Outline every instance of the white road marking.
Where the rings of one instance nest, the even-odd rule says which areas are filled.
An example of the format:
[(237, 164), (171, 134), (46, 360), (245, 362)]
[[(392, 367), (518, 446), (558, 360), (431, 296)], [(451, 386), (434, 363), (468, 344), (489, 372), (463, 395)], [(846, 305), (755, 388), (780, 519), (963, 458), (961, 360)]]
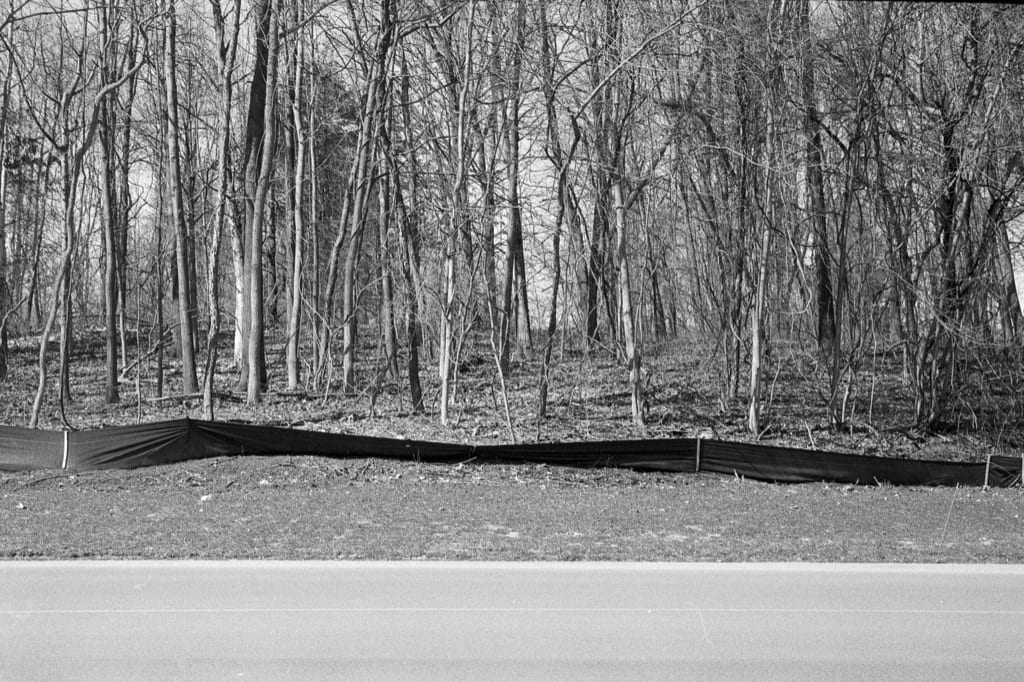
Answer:
[(607, 613), (683, 614), (690, 613), (699, 615), (703, 613), (746, 614), (881, 615), (915, 615), (1024, 616), (1024, 610), (928, 609), (784, 608), (738, 608), (718, 607), (696, 608), (546, 607), (365, 607), (288, 608), (177, 608), (143, 609), (48, 609), (9, 610), (0, 609), (0, 615), (110, 615), (125, 614), (129, 615), (216, 614), (270, 614), (393, 613)]

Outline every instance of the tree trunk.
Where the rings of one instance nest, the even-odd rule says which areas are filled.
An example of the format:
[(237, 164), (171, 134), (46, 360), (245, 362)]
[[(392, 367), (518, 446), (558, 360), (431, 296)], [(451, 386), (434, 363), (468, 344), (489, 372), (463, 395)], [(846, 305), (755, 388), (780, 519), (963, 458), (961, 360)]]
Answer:
[[(289, 203), (292, 220), (291, 270), (288, 290), (289, 298), (286, 337), (286, 368), (288, 390), (298, 390), (300, 382), (299, 341), (302, 305), (302, 270), (304, 266), (304, 235), (303, 190), (306, 143), (303, 138), (304, 122), (302, 112), (301, 99), (303, 90), (302, 77), (305, 66), (303, 37), (298, 33), (295, 38), (296, 44), (292, 62), (293, 68), (290, 92), (291, 116), (288, 141), (292, 168), (291, 198)], [(294, 24), (298, 26), (297, 7), (293, 10)]]
[(996, 247), (993, 257), (997, 262), (997, 270), (1000, 289), (998, 303), (1005, 342), (1009, 344), (1020, 344), (1024, 331), (1024, 318), (1022, 314), (1019, 296), (1015, 281), (1013, 265), (1011, 255), (1011, 248), (1005, 223), (1002, 219), (994, 227)]
[(515, 314), (516, 351), (523, 358), (532, 350), (532, 338), (526, 280), (522, 224), (522, 209), (520, 201), (520, 116), (522, 61), (525, 44), (526, 7), (524, 0), (517, 0), (515, 38), (509, 75), (508, 110), (505, 140), (507, 164), (507, 193), (509, 205), (507, 229), (507, 253), (505, 295), (505, 309), (509, 315)]
[[(774, 196), (772, 179), (773, 147), (773, 138), (775, 131), (774, 105), (770, 85), (765, 92), (766, 104), (765, 108), (766, 116), (762, 201), (764, 214), (761, 222), (760, 251), (756, 291), (751, 318), (750, 382), (749, 387), (747, 428), (752, 435), (759, 436), (762, 430), (763, 422), (760, 407), (763, 364), (765, 355), (767, 280), (769, 269), (769, 264)], [(769, 42), (772, 38), (770, 34), (772, 20), (769, 16)]]
[[(264, 220), (263, 251), (261, 260), (263, 275), (264, 306), (265, 314), (273, 327), (280, 327), (280, 309), (279, 304), (281, 280), (278, 270), (278, 221), (279, 217), (277, 204), (271, 201), (266, 204), (267, 215)], [(288, 235), (293, 231), (290, 221), (286, 221)], [(265, 318), (264, 323), (265, 328), (267, 323)], [(275, 139), (277, 134), (275, 129)]]
[(805, 142), (805, 175), (808, 197), (808, 210), (813, 238), (813, 257), (815, 276), (816, 330), (819, 351), (823, 357), (830, 357), (836, 333), (835, 311), (831, 275), (831, 256), (828, 240), (827, 215), (822, 167), (823, 161), (823, 148), (820, 114), (816, 105), (814, 52), (809, 21), (809, 0), (800, 0), (798, 8), (800, 27), (800, 36), (805, 43), (802, 47), (801, 80), (803, 104), (803, 119)]
[[(81, 169), (81, 161), (88, 146), (87, 144), (71, 159), (67, 158), (72, 152), (67, 149), (61, 162), (63, 183), (63, 207), (62, 224), (64, 231), (64, 242), (61, 257), (53, 285), (49, 310), (40, 335), (40, 348), (38, 356), (38, 382), (29, 422), (29, 428), (37, 428), (44, 399), (48, 372), (47, 361), (49, 338), (57, 319), (58, 312), (67, 308), (65, 295), (67, 281), (71, 275), (71, 266), (76, 243), (77, 220), (75, 212), (77, 185)], [(62, 353), (62, 369), (64, 369), (64, 358)], [(64, 347), (62, 334), (62, 352)]]
[[(401, 183), (402, 176), (394, 154), (390, 137), (386, 128), (383, 137), (392, 185), (395, 191), (395, 206), (398, 213), (399, 233), (402, 242), (401, 257), (403, 279), (405, 287), (406, 303), (405, 325), (407, 340), (407, 371), (413, 412), (422, 412), (424, 408), (420, 375), (420, 349), (422, 342), (419, 313), (419, 300), (421, 289), (419, 278), (420, 269), (419, 226), (414, 212), (409, 210), (409, 206), (405, 200)], [(419, 169), (416, 152), (411, 142), (412, 129), (408, 66), (403, 55), (401, 67), (400, 97), (404, 132), (406, 137), (405, 146), (409, 161), (410, 200), (413, 207), (418, 206), (418, 177)]]
[(212, 233), (207, 265), (208, 324), (207, 337), (207, 356), (203, 384), (203, 412), (206, 419), (214, 419), (213, 398), (213, 388), (218, 356), (217, 339), (221, 324), (219, 257), (228, 199), (228, 178), (230, 166), (231, 118), (233, 103), (233, 75), (239, 35), (241, 0), (234, 0), (230, 33), (226, 32), (225, 20), (218, 2), (211, 3), (218, 46), (218, 62), (220, 84), (217, 141), (218, 140), (213, 223), (210, 228)]
[(964, 184), (960, 177), (961, 169), (960, 153), (955, 142), (957, 121), (947, 112), (940, 129), (940, 140), (943, 158), (942, 173), (942, 190), (934, 206), (933, 215), (938, 261), (934, 274), (938, 284), (934, 299), (934, 310), (928, 332), (919, 338), (915, 361), (915, 423), (922, 428), (930, 431), (937, 426), (944, 413), (952, 391), (952, 360), (962, 311), (961, 284), (957, 266), (960, 239), (957, 216)]
[[(115, 146), (117, 121), (117, 102), (109, 98), (102, 104), (99, 118), (100, 158), (100, 198), (103, 248), (103, 288), (106, 362), (105, 367), (105, 404), (115, 404), (119, 402), (118, 381), (118, 270), (118, 241), (120, 212), (117, 197)], [(105, 5), (102, 9), (101, 34), (105, 48), (102, 55), (101, 74), (104, 82), (109, 82), (113, 77), (111, 60), (115, 58), (112, 52), (115, 37), (112, 33), (111, 8)]]
[[(507, 322), (508, 316), (503, 288), (499, 292), (497, 280), (497, 261), (495, 253), (495, 229), (497, 217), (494, 164), (490, 163), (484, 135), (477, 135), (475, 155), (476, 171), (481, 206), (479, 224), (485, 294), (488, 308), (489, 332), (496, 341), (498, 369), (502, 376), (508, 378), (510, 369), (510, 345), (507, 332), (508, 326)], [(491, 113), (487, 125), (496, 128), (495, 116)]]
[(343, 269), (342, 310), (342, 389), (345, 394), (354, 395), (357, 391), (355, 375), (358, 313), (356, 296), (357, 280), (357, 267), (359, 261), (365, 224), (365, 215), (362, 210), (362, 202), (359, 201), (353, 213), (354, 226), (350, 236)]
[(556, 75), (552, 54), (552, 38), (546, 15), (546, 8), (543, 4), (538, 7), (538, 19), (541, 42), (541, 73), (546, 115), (546, 143), (545, 150), (548, 158), (555, 167), (557, 174), (556, 184), (558, 201), (552, 241), (553, 269), (552, 291), (545, 342), (542, 359), (540, 383), (538, 393), (538, 419), (544, 419), (547, 414), (551, 358), (557, 329), (558, 309), (558, 295), (562, 277), (561, 258), (561, 230), (568, 214), (571, 231), (578, 218), (575, 204), (571, 204), (572, 199), (568, 176), (571, 158), (580, 140), (580, 129), (574, 120), (572, 128), (575, 135), (568, 154), (562, 148), (556, 108), (556, 93), (554, 83)]
[[(315, 369), (321, 366), (320, 350), (323, 327), (322, 309), (320, 304), (321, 286), (321, 265), (319, 231), (317, 158), (316, 153), (316, 128), (317, 88), (315, 82), (310, 82), (310, 89), (306, 136), (307, 144), (309, 175), (310, 264), (311, 268), (310, 294), (312, 315), (308, 315), (311, 321), (311, 367)], [(310, 62), (315, 62), (314, 50), (315, 46), (311, 28), (310, 47)]]
[(152, 261), (155, 272), (155, 282), (152, 300), (154, 312), (153, 324), (156, 334), (156, 397), (161, 398), (164, 394), (164, 334), (165, 322), (163, 309), (166, 291), (166, 285), (164, 275), (164, 234), (166, 218), (166, 196), (167, 192), (166, 171), (166, 118), (161, 115), (159, 124), (161, 135), (158, 144), (164, 149), (156, 151), (158, 167), (155, 172), (158, 177), (157, 202), (154, 214), (154, 252)]
[(394, 279), (392, 273), (392, 251), (389, 237), (390, 227), (393, 222), (392, 207), (394, 192), (393, 184), (390, 179), (380, 183), (378, 191), (379, 205), (378, 225), (379, 231), (379, 253), (381, 293), (381, 331), (383, 338), (385, 373), (397, 382), (399, 378), (398, 365), (398, 356), (394, 303)]
[(762, 364), (764, 358), (765, 314), (767, 290), (768, 258), (770, 252), (770, 225), (766, 218), (762, 225), (757, 285), (753, 310), (751, 316), (750, 387), (748, 407), (748, 431), (754, 435), (760, 435), (762, 428), (760, 407)]
[(607, 231), (607, 211), (603, 205), (606, 187), (598, 181), (595, 190), (595, 205), (587, 249), (587, 256), (583, 262), (584, 270), (582, 279), (584, 290), (582, 300), (584, 307), (585, 331), (588, 350), (595, 348), (601, 343), (599, 320), (599, 283), (604, 277), (604, 260), (602, 247)]
[(103, 279), (106, 359), (105, 370), (105, 404), (119, 403), (118, 382), (118, 301), (117, 228), (116, 224), (119, 214), (115, 207), (116, 201), (114, 197), (114, 172), (113, 145), (114, 139), (113, 116), (108, 102), (101, 120), (100, 146), (101, 158), (101, 171), (100, 186), (103, 231), (104, 265)]
[(179, 139), (176, 49), (176, 0), (166, 0), (167, 24), (165, 31), (164, 60), (164, 75), (166, 91), (168, 174), (168, 194), (171, 204), (171, 214), (175, 229), (175, 241), (178, 307), (182, 372), (182, 391), (186, 394), (196, 393), (198, 387), (194, 343), (195, 334), (193, 326), (194, 313), (190, 295), (190, 274), (188, 240), (181, 173)]
[(45, 394), (48, 370), (47, 363), (47, 358), (49, 346), (49, 337), (53, 329), (61, 303), (61, 295), (65, 277), (69, 274), (71, 257), (73, 252), (66, 241), (60, 264), (53, 286), (53, 293), (49, 311), (45, 320), (40, 337), (40, 349), (38, 355), (38, 382), (29, 422), (29, 428), (37, 428)]
[[(5, 164), (0, 163), (0, 382), (6, 380), (8, 372), (8, 337), (7, 322), (12, 303), (8, 281), (8, 256), (6, 244), (6, 209), (7, 169)], [(0, 159), (4, 158), (5, 152), (2, 133), (0, 136)], [(0, 118), (0, 131), (3, 131), (3, 122)]]
[(667, 335), (666, 317), (661, 289), (661, 284), (659, 274), (660, 256), (655, 250), (650, 228), (648, 228), (645, 235), (647, 248), (646, 259), (651, 289), (652, 319), (655, 337), (659, 341), (663, 340)]
[(629, 262), (627, 251), (626, 207), (621, 178), (616, 177), (612, 183), (612, 191), (615, 214), (615, 250), (620, 318), (631, 399), (631, 411), (634, 424), (643, 425), (645, 418), (645, 408), (641, 370), (642, 357), (641, 350), (636, 338), (636, 325), (633, 310)]
[(261, 27), (266, 26), (266, 32), (257, 38), (267, 44), (267, 68), (265, 82), (262, 140), (257, 140), (255, 146), (259, 151), (259, 168), (254, 188), (251, 225), (248, 237), (248, 289), (250, 325), (247, 347), (247, 379), (246, 402), (251, 405), (258, 403), (267, 380), (265, 361), (264, 336), (264, 288), (262, 260), (264, 233), (264, 224), (267, 214), (267, 199), (273, 171), (276, 125), (274, 114), (277, 79), (279, 38), (278, 33), (280, 6), (279, 1), (267, 0), (267, 12), (270, 16), (267, 24), (261, 23)]
[(443, 426), (449, 424), (449, 404), (451, 396), (453, 372), (454, 323), (456, 284), (456, 243), (468, 220), (466, 178), (467, 174), (466, 141), (468, 113), (467, 108), (472, 66), (473, 47), (472, 30), (475, 20), (476, 3), (470, 3), (465, 51), (461, 74), (461, 83), (457, 98), (453, 103), (456, 108), (453, 146), (454, 180), (452, 189), (447, 232), (444, 238), (442, 270), (445, 284), (441, 308), (439, 356), (438, 362), (441, 385), (440, 408), (440, 421)]
[[(250, 400), (250, 376), (255, 375), (258, 395), (259, 386), (266, 382), (262, 319), (262, 298), (253, 299), (254, 288), (257, 296), (262, 297), (262, 241), (253, 244), (252, 239), (257, 227), (262, 237), (264, 216), (259, 216), (257, 226), (256, 203), (267, 135), (266, 124), (271, 41), (278, 38), (271, 35), (271, 24), (276, 18), (272, 0), (259, 0), (253, 5), (254, 29), (254, 64), (247, 109), (245, 134), (241, 164), (241, 184), (244, 189), (244, 209), (236, 220), (233, 242), (236, 280), (236, 308), (240, 313), (236, 318), (236, 358), (238, 362), (238, 389), (245, 392)], [(258, 321), (253, 319), (257, 304), (260, 308)]]
[(848, 145), (847, 162), (847, 171), (836, 229), (836, 270), (835, 285), (832, 295), (833, 302), (832, 315), (830, 386), (828, 409), (829, 419), (831, 428), (838, 429), (845, 423), (845, 418), (841, 388), (841, 380), (845, 369), (843, 365), (844, 339), (844, 320), (849, 277), (849, 259), (848, 238), (850, 218), (854, 200), (854, 179), (858, 172), (856, 167), (861, 129), (860, 111), (858, 116), (853, 135)]
[[(0, 382), (6, 380), (8, 372), (8, 335), (7, 322), (12, 303), (10, 294), (6, 227), (7, 211), (8, 165), (5, 161), (7, 157), (7, 125), (12, 77), (12, 69), (8, 68), (4, 80), (0, 97)], [(13, 23), (12, 21), (8, 31), (8, 50), (12, 50)], [(8, 67), (13, 56), (8, 51)]]
[(372, 176), (376, 146), (374, 137), (379, 134), (386, 90), (386, 73), (393, 39), (394, 23), (392, 0), (381, 0), (379, 12), (379, 33), (369, 77), (363, 112), (363, 122), (356, 166), (361, 170), (356, 179), (350, 215), (349, 241), (343, 271), (342, 332), (343, 390), (350, 394), (356, 392), (355, 373), (357, 336), (356, 282), (357, 268), (366, 222), (369, 196), (374, 180)]
[(486, 4), (489, 11), (487, 40), (489, 47), (487, 57), (488, 88), (486, 114), (478, 123), (479, 131), (473, 144), (475, 158), (474, 163), (479, 195), (479, 238), (490, 338), (496, 349), (498, 370), (503, 380), (509, 376), (512, 350), (509, 336), (510, 302), (510, 269), (506, 258), (506, 270), (499, 290), (496, 249), (496, 229), (498, 218), (498, 148), (507, 157), (508, 99), (505, 74), (502, 67), (502, 34), (500, 28), (504, 5), (495, 2)]
[[(115, 207), (118, 216), (115, 247), (115, 260), (117, 268), (118, 311), (119, 319), (121, 362), (123, 367), (128, 367), (128, 323), (127, 312), (129, 303), (128, 298), (128, 237), (132, 206), (131, 189), (132, 114), (136, 92), (137, 80), (133, 77), (128, 84), (128, 93), (124, 104), (123, 119), (121, 123), (120, 154), (117, 172), (118, 190), (114, 193), (117, 199)], [(130, 53), (134, 59), (134, 49), (132, 45)]]
[[(65, 245), (73, 256), (68, 262), (68, 273), (62, 282), (60, 294), (61, 300), (61, 307), (59, 349), (59, 403), (63, 416), (65, 405), (73, 400), (70, 374), (71, 358), (74, 342), (74, 310), (72, 296), (73, 292), (72, 283), (75, 274), (74, 259), (80, 229), (79, 218), (75, 215), (75, 224), (65, 230)], [(78, 196), (65, 196), (65, 201), (70, 202), (77, 201)]]
[(241, 388), (242, 378), (247, 378), (247, 341), (249, 333), (249, 308), (246, 293), (248, 289), (246, 285), (245, 253), (246, 247), (244, 215), (237, 212), (232, 218), (230, 227), (235, 323), (233, 338), (233, 359), (235, 366), (239, 373), (239, 385)]

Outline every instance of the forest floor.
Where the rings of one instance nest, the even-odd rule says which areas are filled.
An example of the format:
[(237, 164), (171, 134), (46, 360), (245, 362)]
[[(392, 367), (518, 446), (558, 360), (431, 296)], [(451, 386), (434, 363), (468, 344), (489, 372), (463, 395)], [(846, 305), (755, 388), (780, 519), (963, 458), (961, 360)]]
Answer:
[[(0, 475), (0, 558), (357, 558), (374, 559), (1024, 562), (1024, 492), (1020, 489), (929, 488), (822, 484), (774, 485), (715, 475), (647, 473), (621, 470), (465, 463), (448, 465), (366, 459), (335, 460), (295, 457), (221, 458), (127, 471), (69, 472), (40, 471)], [(562, 354), (553, 370), (548, 418), (536, 419), (538, 363), (519, 362), (505, 387), (512, 419), (509, 425), (492, 359), (462, 364), (451, 425), (441, 427), (436, 416), (436, 381), (424, 366), (427, 414), (412, 414), (404, 387), (392, 381), (358, 395), (269, 392), (260, 406), (246, 406), (229, 395), (230, 367), (216, 380), (221, 400), (215, 417), (374, 436), (480, 443), (519, 441), (552, 441), (695, 436), (747, 441), (744, 404), (722, 400), (717, 357), (695, 343), (677, 342), (649, 354), (646, 361), (648, 426), (632, 425), (624, 370), (611, 354)], [(1019, 455), (1021, 424), (1016, 394), (989, 382), (985, 400), (972, 400), (965, 391), (950, 411), (950, 427), (940, 434), (923, 434), (910, 427), (913, 401), (892, 358), (876, 358), (852, 385), (848, 402), (849, 427), (836, 432), (826, 426), (821, 372), (813, 358), (793, 349), (771, 365), (765, 442), (885, 456), (980, 462), (989, 454)], [(199, 401), (180, 396), (180, 374), (170, 362), (164, 399), (157, 399), (151, 361), (121, 383), (122, 404), (102, 405), (102, 347), (97, 337), (79, 345), (72, 374), (73, 400), (62, 412), (51, 400), (41, 422), (50, 428), (88, 428), (201, 415)], [(14, 341), (0, 423), (26, 425), (37, 380), (33, 339)], [(281, 385), (282, 359), (276, 347), (269, 356), (272, 387)]]

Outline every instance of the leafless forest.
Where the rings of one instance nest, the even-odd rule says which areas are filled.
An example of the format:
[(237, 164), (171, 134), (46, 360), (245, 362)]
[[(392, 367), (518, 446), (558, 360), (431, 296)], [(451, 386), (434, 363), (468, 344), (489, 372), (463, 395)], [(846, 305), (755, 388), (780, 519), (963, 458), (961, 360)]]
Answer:
[[(89, 332), (105, 338), (105, 400), (115, 404), (136, 372), (154, 374), (151, 392), (201, 396), (212, 417), (215, 395), (232, 392), (254, 405), (266, 391), (347, 394), (387, 381), (400, 386), (410, 405), (448, 423), (462, 363), (489, 364), (500, 388), (519, 362), (536, 363), (537, 415), (547, 411), (550, 370), (569, 352), (617, 357), (631, 419), (640, 424), (647, 413), (645, 354), (687, 343), (715, 365), (721, 403), (742, 405), (750, 433), (761, 432), (771, 373), (798, 353), (814, 367), (819, 419), (836, 430), (849, 422), (849, 395), (879, 366), (901, 378), (916, 428), (934, 432), (979, 401), (1001, 401), (1004, 410), (1020, 412), (1024, 324), (1013, 272), (1021, 268), (1024, 89), (1024, 10), (1016, 6), (776, 0), (3, 0), (0, 10), (0, 262), (1, 376), (7, 376), (8, 344), (34, 338), (38, 378), (29, 424), (35, 426), (45, 405), (76, 400), (74, 347)], [(232, 382), (217, 386), (216, 367), (232, 369)], [(428, 373), (439, 391), (425, 403), (423, 386)], [(171, 362), (180, 370), (172, 387), (163, 374)]]

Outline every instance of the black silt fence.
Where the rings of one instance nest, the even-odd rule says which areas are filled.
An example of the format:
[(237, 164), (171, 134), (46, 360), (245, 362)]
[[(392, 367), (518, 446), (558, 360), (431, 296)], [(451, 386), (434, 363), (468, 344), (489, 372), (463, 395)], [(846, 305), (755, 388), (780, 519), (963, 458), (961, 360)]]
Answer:
[(992, 456), (981, 464), (899, 459), (695, 438), (496, 445), (477, 445), (368, 437), (235, 423), (183, 419), (146, 424), (84, 431), (57, 432), (0, 426), (0, 471), (55, 469), (74, 471), (134, 468), (221, 456), (312, 455), (336, 458), (372, 457), (442, 463), (472, 460), (482, 462), (533, 463), (579, 467), (614, 467), (667, 472), (712, 472), (764, 481), (792, 483), (822, 481), (857, 484), (950, 485), (1008, 487), (1021, 483), (1022, 458)]

